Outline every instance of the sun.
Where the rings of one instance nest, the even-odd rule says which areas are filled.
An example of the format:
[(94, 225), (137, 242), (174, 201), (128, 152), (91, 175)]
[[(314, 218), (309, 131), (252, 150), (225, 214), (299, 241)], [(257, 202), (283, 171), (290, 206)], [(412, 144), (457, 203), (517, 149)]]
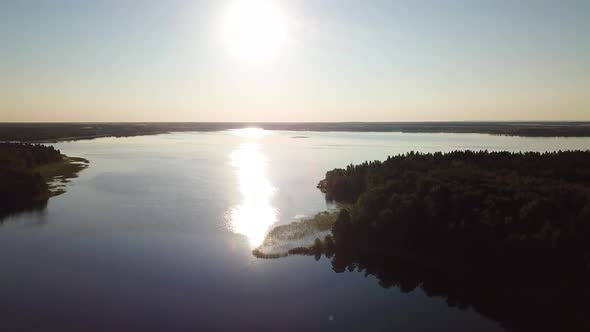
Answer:
[(223, 38), (231, 53), (244, 58), (257, 60), (270, 58), (276, 56), (280, 49), (284, 47), (288, 40), (288, 20), (282, 9), (270, 0), (236, 0), (230, 4), (223, 15), (222, 22)]

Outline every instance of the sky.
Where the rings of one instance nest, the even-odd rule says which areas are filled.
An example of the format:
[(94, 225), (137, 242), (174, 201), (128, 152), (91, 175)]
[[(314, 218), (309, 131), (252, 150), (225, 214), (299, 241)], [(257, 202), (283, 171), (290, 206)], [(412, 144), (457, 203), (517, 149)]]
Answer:
[(213, 0), (207, 1), (141, 0), (7, 0), (0, 2), (0, 122), (235, 121), (391, 121), (590, 120), (590, 1), (498, 0), (459, 0), (405, 1), (383, 0)]

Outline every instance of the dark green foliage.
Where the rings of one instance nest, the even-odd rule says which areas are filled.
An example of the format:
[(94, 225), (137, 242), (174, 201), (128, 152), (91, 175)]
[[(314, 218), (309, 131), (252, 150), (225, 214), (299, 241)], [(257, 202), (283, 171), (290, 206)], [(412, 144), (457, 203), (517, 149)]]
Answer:
[(18, 170), (30, 169), (36, 167), (46, 164), (61, 161), (62, 157), (60, 151), (51, 146), (46, 146), (38, 144), (3, 143), (0, 143), (0, 168), (6, 169), (8, 168)]
[(47, 164), (60, 161), (62, 158), (60, 151), (52, 147), (39, 145), (8, 143), (0, 143), (0, 219), (5, 216), (11, 213), (36, 207), (43, 206), (49, 196), (49, 189), (45, 179), (38, 173), (34, 171), (34, 168)]
[(336, 247), (358, 245), (369, 242), (371, 247), (384, 251), (399, 249), (431, 252), (452, 257), (492, 257), (522, 255), (529, 257), (533, 255), (546, 258), (556, 253), (586, 257), (590, 256), (590, 152), (573, 151), (548, 153), (525, 153), (456, 151), (451, 153), (422, 154), (413, 152), (389, 158), (383, 162), (370, 162), (328, 172), (319, 185), (329, 198), (350, 203), (349, 216), (340, 216), (333, 230)]

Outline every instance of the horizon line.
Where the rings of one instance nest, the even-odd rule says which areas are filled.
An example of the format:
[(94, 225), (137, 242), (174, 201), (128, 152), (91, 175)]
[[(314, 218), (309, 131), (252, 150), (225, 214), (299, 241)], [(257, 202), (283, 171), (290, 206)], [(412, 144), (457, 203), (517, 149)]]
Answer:
[(389, 121), (0, 121), (0, 124), (254, 124), (342, 124), (405, 124), (428, 123), (516, 123), (590, 123), (590, 119), (586, 120), (411, 120)]

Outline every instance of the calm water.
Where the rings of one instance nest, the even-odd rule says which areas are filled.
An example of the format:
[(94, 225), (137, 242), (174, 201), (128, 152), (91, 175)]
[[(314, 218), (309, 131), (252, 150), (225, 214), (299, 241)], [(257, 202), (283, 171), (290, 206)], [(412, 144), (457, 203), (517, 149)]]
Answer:
[(323, 196), (315, 187), (327, 170), (408, 151), (447, 151), (459, 149), (477, 149), (523, 151), (590, 149), (590, 139), (500, 137), (472, 134), (327, 133), (241, 131), (237, 132), (188, 133), (129, 138), (111, 138), (55, 144), (64, 153), (89, 159), (91, 166), (69, 185), (66, 193), (50, 200), (47, 209), (40, 213), (19, 215), (6, 220), (0, 227), (0, 326), (36, 330), (128, 331), (133, 330), (191, 331), (218, 329), (235, 330), (347, 330), (370, 331), (392, 330), (503, 331), (499, 324), (472, 311), (449, 307), (443, 298), (426, 296), (421, 289), (405, 294), (397, 288), (382, 289), (374, 277), (355, 272), (334, 273), (326, 257), (316, 262), (312, 257), (291, 257), (275, 260), (260, 260), (251, 256), (251, 249), (260, 242), (268, 228), (275, 223), (288, 223), (303, 215), (310, 215), (327, 208)]

